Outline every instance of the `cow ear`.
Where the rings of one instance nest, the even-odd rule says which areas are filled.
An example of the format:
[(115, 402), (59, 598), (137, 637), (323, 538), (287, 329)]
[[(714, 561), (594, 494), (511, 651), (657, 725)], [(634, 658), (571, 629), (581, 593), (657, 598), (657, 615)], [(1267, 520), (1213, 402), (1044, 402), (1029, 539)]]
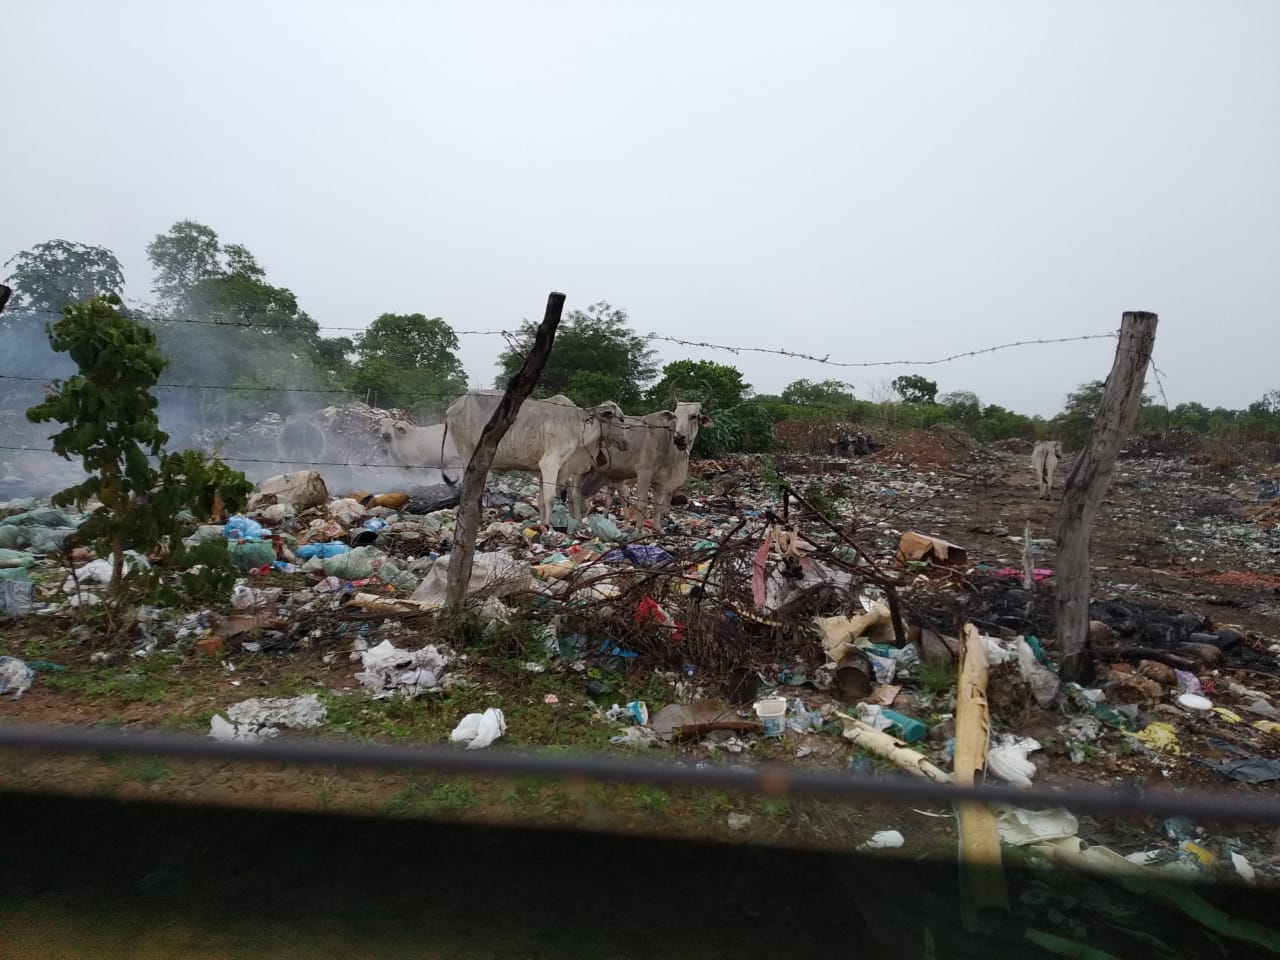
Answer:
[(607, 409), (599, 411), (598, 416), (603, 419), (612, 419), (614, 415), (612, 410)]
[(677, 419), (675, 413), (671, 411), (662, 411), (662, 418), (669, 422), (673, 421)]
[(407, 425), (402, 422), (395, 423), (395, 429), (398, 433), (403, 434), (407, 434), (408, 430)]
[(713, 427), (714, 423), (710, 417), (702, 413), (699, 417), (700, 426), (705, 427)]

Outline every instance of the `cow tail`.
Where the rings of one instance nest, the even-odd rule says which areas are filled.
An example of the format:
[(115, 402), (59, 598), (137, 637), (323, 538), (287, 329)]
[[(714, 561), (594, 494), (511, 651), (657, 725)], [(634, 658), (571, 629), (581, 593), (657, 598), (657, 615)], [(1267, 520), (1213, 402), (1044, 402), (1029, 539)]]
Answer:
[(456, 487), (458, 481), (450, 479), (444, 468), (444, 451), (447, 438), (448, 428), (447, 417), (444, 421), (444, 428), (442, 435), (440, 455), (441, 469), (441, 475), (444, 483), (451, 489)]

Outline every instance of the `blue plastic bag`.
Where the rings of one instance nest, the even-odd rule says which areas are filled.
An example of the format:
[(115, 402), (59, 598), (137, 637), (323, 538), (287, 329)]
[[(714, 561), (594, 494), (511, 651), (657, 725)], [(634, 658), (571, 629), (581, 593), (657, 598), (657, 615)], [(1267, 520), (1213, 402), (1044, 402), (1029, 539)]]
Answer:
[(264, 539), (270, 536), (271, 532), (252, 519), (243, 516), (237, 515), (229, 518), (225, 526), (224, 535), (229, 540), (257, 540)]

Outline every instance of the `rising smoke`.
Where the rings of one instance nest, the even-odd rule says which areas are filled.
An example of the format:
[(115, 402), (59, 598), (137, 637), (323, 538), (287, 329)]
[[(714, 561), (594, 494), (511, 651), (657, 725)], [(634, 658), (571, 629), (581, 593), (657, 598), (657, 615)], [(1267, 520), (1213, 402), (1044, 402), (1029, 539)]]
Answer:
[[(197, 322), (161, 321), (153, 323), (161, 352), (169, 362), (156, 389), (161, 426), (170, 437), (169, 451), (193, 448), (218, 456), (256, 482), (276, 474), (304, 469), (319, 471), (333, 493), (407, 490), (436, 495), (442, 488), (440, 470), (395, 466), (377, 428), (385, 416), (406, 417), (403, 411), (387, 411), (350, 399), (330, 372), (318, 368), (306, 346), (275, 330)], [(58, 423), (31, 424), (24, 413), (43, 398), (46, 385), (77, 372), (70, 358), (51, 349), (45, 327), (57, 317), (10, 307), (0, 318), (0, 336), (5, 344), (0, 363), (0, 501), (21, 497), (45, 497), (83, 479), (83, 468), (48, 452), (51, 436), (62, 428)]]

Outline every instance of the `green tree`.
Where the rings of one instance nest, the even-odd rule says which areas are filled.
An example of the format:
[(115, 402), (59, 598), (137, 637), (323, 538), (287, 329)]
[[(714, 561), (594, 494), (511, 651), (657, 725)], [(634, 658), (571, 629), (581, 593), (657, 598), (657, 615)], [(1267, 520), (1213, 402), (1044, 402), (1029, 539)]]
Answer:
[[(634, 409), (641, 401), (644, 387), (657, 373), (653, 352), (646, 338), (629, 329), (627, 312), (600, 301), (583, 310), (572, 310), (560, 324), (553, 346), (535, 392), (539, 398), (562, 393), (577, 402), (583, 402), (573, 391), (575, 377), (582, 373), (596, 373), (615, 378), (620, 387), (619, 393), (611, 398), (625, 409)], [(497, 386), (503, 387), (519, 368), (532, 344), (537, 326), (525, 320), (516, 334), (513, 343), (499, 356), (498, 365), (502, 370)], [(577, 385), (597, 388), (602, 381), (578, 378)]]
[(734, 367), (709, 361), (676, 360), (663, 366), (661, 379), (646, 391), (645, 405), (652, 410), (665, 409), (669, 406), (672, 384), (676, 387), (677, 400), (701, 401), (705, 394), (704, 384), (713, 388), (708, 410), (717, 411), (738, 406), (751, 392), (751, 386), (743, 381), (743, 374)]
[(108, 248), (55, 239), (37, 245), (15, 255), (5, 262), (6, 267), (12, 265), (12, 271), (5, 280), (15, 289), (9, 309), (22, 308), (56, 313), (66, 306), (88, 300), (97, 294), (121, 296), (124, 285), (123, 269), (115, 256)]
[(1211, 413), (1209, 408), (1198, 402), (1187, 402), (1176, 405), (1171, 411), (1171, 420), (1173, 428), (1194, 432), (1204, 432), (1208, 427)]
[(32, 423), (60, 422), (64, 428), (51, 437), (53, 452), (67, 460), (79, 457), (88, 476), (83, 482), (53, 495), (54, 505), (84, 509), (93, 497), (101, 502), (78, 532), (78, 537), (97, 544), (102, 552), (110, 551), (112, 570), (108, 593), (120, 600), (125, 547), (132, 543), (141, 550), (154, 549), (163, 534), (173, 536), (178, 510), (192, 506), (209, 508), (215, 487), (222, 492), (228, 509), (236, 510), (251, 487), (242, 475), (221, 466), (201, 471), (199, 484), (191, 483), (197, 456), (189, 453), (170, 461), (163, 449), (168, 437), (160, 428), (153, 390), (166, 364), (153, 331), (119, 313), (120, 298), (110, 294), (64, 308), (62, 318), (48, 328), (52, 349), (69, 354), (79, 371), (64, 381), (55, 381), (47, 398), (26, 412)]
[(156, 276), (154, 287), (164, 309), (155, 323), (161, 349), (173, 362), (168, 378), (190, 387), (180, 392), (166, 412), (174, 422), (193, 426), (249, 413), (284, 412), (297, 408), (299, 398), (315, 401), (327, 391), (341, 389), (340, 377), (348, 371), (343, 347), (323, 349), (318, 324), (301, 308), (293, 291), (268, 283), (265, 269), (245, 246), (222, 242), (213, 228), (187, 219), (179, 222), (148, 244), (147, 251)]
[(937, 383), (918, 375), (904, 375), (894, 379), (891, 385), (894, 392), (907, 404), (934, 404), (937, 394)]
[(351, 389), (358, 394), (376, 396), (387, 405), (437, 411), (466, 388), (465, 370), (456, 354), (460, 344), (453, 330), (442, 318), (429, 318), (420, 313), (403, 315), (386, 313), (376, 318), (355, 343), (358, 358), (348, 379)]
[(789, 405), (824, 407), (839, 411), (844, 411), (856, 403), (852, 385), (835, 379), (829, 379), (817, 382), (802, 379), (791, 382), (783, 391), (779, 399)]
[(379, 316), (357, 340), (356, 351), (361, 358), (380, 356), (399, 369), (431, 371), (441, 382), (455, 381), (461, 389), (465, 387), (465, 371), (455, 352), (459, 349), (459, 341), (452, 328), (441, 318), (428, 318), (420, 313), (404, 315), (387, 313)]
[(209, 227), (191, 220), (184, 220), (175, 223), (167, 233), (158, 235), (146, 248), (148, 258), (155, 272), (153, 290), (163, 303), (173, 310), (189, 307), (188, 298), (200, 283), (224, 274), (222, 245), (215, 231)]
[(316, 343), (316, 353), (322, 369), (332, 378), (342, 379), (348, 376), (352, 367), (351, 355), (355, 353), (355, 342), (349, 337), (335, 337), (331, 338), (319, 338)]
[(1081, 385), (1067, 395), (1062, 412), (1053, 421), (1054, 427), (1059, 439), (1070, 449), (1079, 449), (1087, 439), (1100, 406), (1105, 388), (1105, 381), (1095, 380)]
[(978, 420), (982, 415), (982, 408), (978, 396), (971, 391), (954, 391), (941, 395), (938, 399), (938, 403), (946, 409), (951, 419), (964, 423), (971, 423)]

